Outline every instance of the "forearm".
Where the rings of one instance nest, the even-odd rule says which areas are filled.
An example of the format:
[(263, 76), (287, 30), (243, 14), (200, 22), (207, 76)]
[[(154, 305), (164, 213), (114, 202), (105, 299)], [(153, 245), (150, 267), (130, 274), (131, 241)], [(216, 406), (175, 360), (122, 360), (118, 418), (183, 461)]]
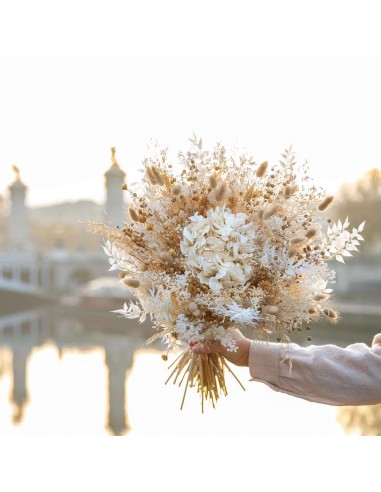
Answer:
[(344, 349), (333, 345), (315, 346), (304, 348), (294, 344), (286, 345), (281, 344), (252, 342), (250, 347), (249, 358), (249, 368), (253, 380), (264, 382), (275, 390), (311, 401), (333, 405), (354, 405), (381, 404), (381, 343), (374, 343), (371, 349), (364, 344), (355, 344)]

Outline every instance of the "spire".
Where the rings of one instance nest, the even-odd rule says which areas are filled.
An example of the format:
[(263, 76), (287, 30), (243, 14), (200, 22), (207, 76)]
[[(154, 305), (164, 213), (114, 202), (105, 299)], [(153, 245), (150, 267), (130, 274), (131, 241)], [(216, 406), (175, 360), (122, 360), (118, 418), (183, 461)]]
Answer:
[(15, 176), (13, 183), (8, 187), (11, 189), (18, 188), (22, 189), (26, 189), (26, 188), (25, 184), (21, 181), (20, 174), (20, 170), (18, 166), (14, 165), (12, 165), (12, 169), (14, 173), (14, 178)]
[(16, 165), (12, 165), (12, 169), (15, 174), (15, 182), (19, 182), (21, 181), (20, 176), (20, 170)]
[(115, 156), (116, 152), (116, 148), (115, 147), (111, 147), (111, 156), (112, 166), (120, 167), (119, 166), (119, 165), (117, 161)]
[(112, 163), (109, 169), (106, 171), (105, 176), (107, 177), (111, 175), (116, 176), (120, 176), (124, 178), (125, 174), (123, 170), (120, 167), (117, 161), (116, 156), (116, 149), (115, 147), (111, 147), (111, 161)]
[(115, 147), (111, 147), (111, 160), (112, 164), (105, 174), (105, 184), (106, 192), (105, 209), (107, 221), (114, 226), (122, 226), (124, 219), (124, 194), (122, 188), (126, 174), (120, 167), (116, 159), (116, 151)]
[(28, 208), (26, 204), (27, 186), (21, 181), (20, 174), (20, 170), (16, 165), (12, 165), (12, 169), (15, 175), (15, 181), (9, 186), (10, 198), (10, 211), (8, 217), (8, 249), (12, 251), (30, 251), (34, 248), (32, 239), (30, 233), (28, 213)]

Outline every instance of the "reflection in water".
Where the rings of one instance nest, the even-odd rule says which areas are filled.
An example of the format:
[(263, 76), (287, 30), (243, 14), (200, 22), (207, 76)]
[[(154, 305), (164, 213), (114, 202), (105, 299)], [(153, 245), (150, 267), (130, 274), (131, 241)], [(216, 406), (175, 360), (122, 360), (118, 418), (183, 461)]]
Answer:
[(48, 346), (56, 345), (58, 358), (62, 360), (63, 354), (72, 351), (87, 351), (102, 348), (108, 383), (107, 426), (109, 432), (115, 435), (121, 435), (130, 429), (126, 406), (126, 378), (133, 363), (134, 351), (141, 347), (146, 337), (143, 328), (131, 325), (109, 313), (96, 314), (76, 311), (73, 317), (73, 312), (54, 309), (40, 309), (40, 310), (21, 312), (0, 317), (0, 380), (9, 374), (11, 383), (9, 398), (13, 408), (11, 419), (14, 425), (22, 424), (28, 402), (34, 397), (28, 393), (28, 364), (32, 355)]
[(344, 429), (346, 433), (364, 436), (381, 436), (381, 405), (371, 405), (367, 406), (358, 406), (360, 407), (353, 406), (343, 407), (338, 410), (337, 419)]
[[(163, 385), (168, 376), (167, 367), (172, 361), (172, 357), (164, 364), (156, 348), (144, 348), (144, 342), (153, 333), (149, 322), (139, 325), (106, 312), (95, 312), (64, 308), (44, 308), (0, 316), (0, 434), (66, 434), (161, 435), (195, 434), (204, 435), (303, 435), (308, 434), (335, 435), (359, 429), (362, 434), (380, 435), (381, 407), (341, 408), (338, 421), (336, 407), (316, 404), (275, 392), (260, 383), (249, 382), (250, 376), (246, 368), (235, 368), (235, 372), (246, 388), (245, 392), (231, 379), (227, 379), (229, 396), (220, 400), (216, 411), (208, 407), (202, 416), (197, 393), (188, 396), (184, 410), (179, 410), (182, 390), (173, 384)], [(327, 335), (338, 338), (333, 343), (347, 344), (350, 336), (362, 341), (359, 335), (349, 330), (346, 323), (346, 338), (340, 339), (337, 330), (326, 329)], [(366, 331), (363, 319), (361, 338), (368, 343), (374, 333), (373, 325)], [(334, 341), (321, 338), (320, 342), (314, 338), (315, 343), (326, 343)]]

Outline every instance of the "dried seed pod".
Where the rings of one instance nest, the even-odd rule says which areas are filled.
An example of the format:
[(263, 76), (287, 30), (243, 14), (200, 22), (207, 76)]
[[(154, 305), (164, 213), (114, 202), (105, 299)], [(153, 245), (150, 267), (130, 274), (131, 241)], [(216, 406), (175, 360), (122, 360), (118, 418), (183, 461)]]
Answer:
[(333, 320), (337, 320), (338, 317), (338, 313), (332, 309), (328, 308), (324, 308), (326, 309), (323, 309), (323, 314), (328, 318), (333, 321)]
[(287, 257), (289, 258), (293, 258), (295, 256), (296, 252), (294, 249), (289, 249), (287, 253)]
[(256, 176), (259, 178), (263, 177), (265, 174), (268, 166), (268, 162), (266, 161), (264, 161), (258, 168), (256, 172)]
[(324, 211), (330, 206), (333, 201), (334, 197), (332, 196), (327, 196), (317, 207), (319, 211)]
[(306, 241), (306, 237), (304, 236), (298, 236), (291, 238), (289, 241), (289, 243), (294, 245), (299, 244), (300, 244)]
[(291, 197), (293, 194), (294, 190), (294, 186), (292, 185), (286, 185), (283, 190), (282, 192), (283, 196), (287, 199), (291, 198)]
[(216, 205), (217, 201), (216, 200), (216, 191), (214, 190), (209, 193), (208, 192), (207, 198), (208, 202), (212, 205)]
[(157, 184), (161, 186), (164, 185), (164, 181), (161, 172), (154, 166), (152, 166), (151, 170), (156, 180)]
[(244, 195), (244, 199), (245, 201), (249, 201), (253, 196), (254, 192), (254, 185), (250, 185), (248, 189), (246, 191)]
[(310, 307), (308, 312), (310, 312), (308, 313), (312, 316), (316, 316), (318, 313), (317, 309), (313, 307)]
[(137, 212), (133, 208), (129, 207), (128, 209), (128, 213), (131, 219), (135, 222), (139, 222), (139, 217)]
[(167, 263), (172, 264), (174, 263), (174, 259), (168, 252), (164, 251), (159, 254), (161, 260)]
[(318, 233), (319, 232), (318, 229), (314, 228), (311, 228), (306, 231), (305, 236), (309, 239), (310, 239), (316, 236)]
[(279, 310), (280, 309), (276, 306), (272, 305), (267, 305), (262, 307), (262, 313), (267, 314), (272, 314), (272, 315), (276, 314)]
[(262, 219), (263, 219), (264, 214), (264, 210), (263, 209), (259, 209), (257, 212), (259, 218)]
[(272, 216), (276, 214), (279, 211), (280, 207), (281, 206), (276, 204), (269, 208), (264, 211), (263, 216), (263, 220), (267, 220), (268, 219)]
[(157, 182), (151, 166), (147, 166), (146, 169), (146, 173), (149, 180), (152, 185), (154, 185), (158, 184)]
[(182, 186), (179, 184), (175, 184), (177, 185), (174, 185), (172, 189), (172, 193), (174, 196), (178, 196), (181, 192), (182, 190)]
[(213, 175), (212, 174), (209, 178), (209, 183), (211, 188), (214, 189), (216, 188), (218, 183), (216, 177)]
[(133, 288), (137, 288), (141, 285), (140, 284), (139, 280), (130, 277), (126, 277), (123, 282), (128, 287)]
[(226, 185), (223, 181), (216, 191), (215, 197), (216, 201), (221, 201), (224, 197), (226, 193), (227, 189)]
[(125, 184), (122, 184), (122, 188), (121, 186), (122, 190), (126, 191), (128, 189), (127, 184), (123, 183)]
[(198, 307), (196, 303), (192, 302), (191, 301), (188, 305), (188, 309), (191, 311), (196, 311), (194, 310), (198, 309)]
[(323, 293), (319, 293), (314, 296), (314, 300), (317, 301), (323, 301), (329, 299), (330, 296), (327, 294)]

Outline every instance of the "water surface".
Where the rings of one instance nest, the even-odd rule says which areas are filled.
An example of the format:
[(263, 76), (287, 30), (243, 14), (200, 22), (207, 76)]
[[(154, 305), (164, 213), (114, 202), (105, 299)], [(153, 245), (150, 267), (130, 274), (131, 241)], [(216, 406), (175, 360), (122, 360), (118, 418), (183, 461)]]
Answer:
[[(113, 314), (104, 311), (94, 312), (53, 308), (42, 308), (0, 316), (0, 435), (7, 435), (179, 435), (339, 435), (348, 434), (381, 435), (381, 406), (347, 407), (338, 408), (309, 402), (273, 391), (263, 384), (251, 381), (247, 368), (234, 368), (235, 373), (247, 390), (243, 391), (232, 377), (227, 376), (228, 396), (220, 399), (215, 410), (208, 403), (202, 415), (199, 395), (189, 389), (184, 408), (180, 410), (183, 388), (165, 382), (169, 374), (168, 366), (175, 356), (171, 355), (166, 363), (161, 358), (164, 348), (160, 343), (150, 348), (143, 343), (153, 331), (148, 324), (141, 325), (118, 318)], [(302, 344), (335, 343), (342, 346), (358, 341), (370, 343), (373, 335), (379, 331), (378, 317), (351, 316), (344, 317), (340, 326), (316, 325), (311, 332), (304, 331), (296, 334), (295, 341)], [(305, 340), (310, 333), (313, 337), (312, 343)]]

